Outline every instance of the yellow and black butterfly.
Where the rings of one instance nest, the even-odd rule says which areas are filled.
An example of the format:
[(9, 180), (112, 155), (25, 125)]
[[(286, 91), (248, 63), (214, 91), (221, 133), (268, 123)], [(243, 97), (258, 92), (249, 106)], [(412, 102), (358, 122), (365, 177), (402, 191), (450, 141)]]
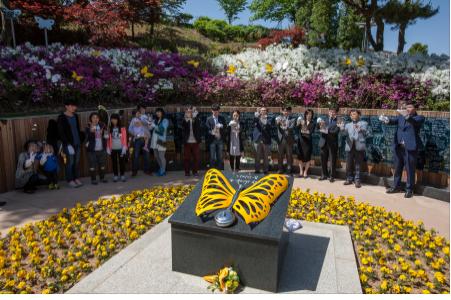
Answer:
[[(287, 177), (283, 175), (275, 174), (268, 175), (260, 179), (246, 189), (238, 191), (237, 197), (234, 197), (237, 192), (224, 175), (218, 169), (210, 169), (205, 176), (200, 197), (198, 200), (195, 211), (197, 216), (201, 216), (220, 209), (225, 209), (233, 205), (232, 209), (242, 217), (246, 224), (248, 224), (262, 221), (270, 212), (271, 206), (288, 187), (289, 183)], [(237, 198), (234, 203), (232, 203), (234, 198)]]

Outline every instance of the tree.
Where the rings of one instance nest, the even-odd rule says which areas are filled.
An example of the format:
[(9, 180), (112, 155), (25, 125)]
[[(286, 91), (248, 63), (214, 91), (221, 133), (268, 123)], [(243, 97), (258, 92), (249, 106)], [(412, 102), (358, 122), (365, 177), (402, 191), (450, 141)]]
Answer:
[(413, 55), (419, 54), (426, 55), (428, 54), (428, 46), (424, 44), (419, 43), (415, 43), (413, 44), (412, 44), (408, 51), (408, 54)]
[(384, 8), (383, 12), (386, 22), (395, 25), (391, 28), (395, 30), (398, 29), (398, 44), (397, 53), (399, 54), (403, 52), (406, 43), (405, 38), (405, 32), (408, 26), (414, 24), (417, 19), (426, 19), (431, 17), (438, 13), (439, 8), (433, 8), (431, 3), (424, 4), (422, 0), (390, 0)]
[[(375, 51), (383, 51), (384, 47), (384, 32), (385, 26), (384, 22), (383, 9), (386, 4), (387, 0), (342, 0), (346, 5), (353, 9), (354, 12), (363, 18), (366, 25), (365, 27), (368, 40)], [(372, 34), (371, 28), (373, 20), (376, 26), (376, 37), (374, 38)]]
[(296, 19), (296, 15), (298, 10), (305, 1), (306, 0), (253, 0), (250, 5), (249, 8), (253, 15), (250, 20), (255, 20), (262, 19), (268, 21), (282, 22), (284, 19), (288, 18), (291, 23), (295, 23)]
[(337, 0), (315, 0), (313, 3), (312, 11), (310, 19), (310, 29), (308, 33), (308, 39), (309, 45), (313, 46), (322, 47), (331, 47), (335, 45), (336, 41), (337, 4)]
[(127, 21), (123, 19), (123, 14), (126, 7), (124, 7), (124, 2), (118, 1), (114, 2), (97, 0), (98, 1), (90, 0), (89, 3), (79, 3), (71, 5), (65, 8), (65, 13), (66, 21), (70, 22), (78, 26), (87, 32), (90, 37), (90, 42), (99, 45), (118, 45), (122, 44), (126, 37)]
[(305, 29), (307, 31), (309, 31), (311, 27), (310, 24), (310, 18), (312, 13), (312, 9), (314, 0), (306, 0), (302, 2), (301, 2), (295, 16), (296, 24), (301, 27)]
[(159, 19), (161, 12), (161, 0), (124, 0), (124, 10), (121, 16), (130, 23), (131, 27), (132, 35), (132, 39), (136, 38), (135, 37), (135, 25), (140, 24), (147, 23), (151, 25), (159, 21)]
[(245, 7), (247, 0), (217, 0), (218, 3), (224, 12), (228, 20), (228, 23), (231, 24), (237, 17), (238, 13), (242, 12), (245, 8)]
[(340, 9), (339, 18), (339, 22), (337, 36), (337, 43), (340, 48), (347, 49), (358, 48), (361, 46), (363, 38), (363, 29), (358, 27), (357, 23), (363, 21), (362, 17), (355, 14), (353, 10), (346, 5), (342, 5)]

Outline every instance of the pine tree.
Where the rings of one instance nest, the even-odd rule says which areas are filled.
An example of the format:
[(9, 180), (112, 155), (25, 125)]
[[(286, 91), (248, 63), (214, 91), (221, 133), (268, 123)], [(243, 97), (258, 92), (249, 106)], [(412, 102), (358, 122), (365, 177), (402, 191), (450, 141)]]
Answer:
[(338, 15), (337, 10), (338, 0), (314, 0), (313, 3), (311, 16), (310, 21), (310, 29), (308, 32), (308, 41), (309, 45), (318, 47), (327, 48), (332, 47), (336, 45), (336, 39)]
[(394, 25), (391, 29), (398, 29), (398, 44), (397, 53), (399, 54), (403, 52), (406, 43), (405, 38), (405, 32), (408, 26), (414, 24), (417, 19), (426, 19), (431, 17), (438, 13), (439, 8), (433, 8), (431, 3), (424, 4), (422, 0), (390, 0), (384, 8), (383, 12), (386, 22)]
[(363, 21), (363, 18), (358, 15), (350, 8), (344, 5), (340, 8), (338, 29), (337, 38), (337, 43), (340, 48), (347, 49), (358, 48), (362, 45), (363, 35), (363, 29), (358, 27), (357, 23)]

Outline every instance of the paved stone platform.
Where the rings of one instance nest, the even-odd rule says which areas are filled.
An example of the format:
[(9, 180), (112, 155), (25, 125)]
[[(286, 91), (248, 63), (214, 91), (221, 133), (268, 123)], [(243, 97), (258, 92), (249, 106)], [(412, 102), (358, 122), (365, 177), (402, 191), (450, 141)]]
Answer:
[[(207, 288), (208, 284), (199, 277), (171, 271), (171, 237), (170, 224), (165, 220), (109, 260), (70, 289), (67, 293), (198, 293), (211, 293)], [(306, 222), (302, 221), (302, 228), (290, 234), (289, 244), (283, 266), (279, 289), (281, 293), (361, 293), (361, 289), (353, 247), (348, 227), (335, 225)], [(239, 293), (266, 293), (268, 292), (245, 287)]]

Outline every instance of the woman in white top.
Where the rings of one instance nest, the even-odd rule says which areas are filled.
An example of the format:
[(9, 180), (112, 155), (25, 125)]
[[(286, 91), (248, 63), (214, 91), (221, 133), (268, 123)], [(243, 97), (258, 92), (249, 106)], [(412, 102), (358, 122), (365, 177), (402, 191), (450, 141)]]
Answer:
[(156, 176), (162, 176), (166, 175), (166, 161), (165, 157), (167, 138), (167, 129), (169, 125), (169, 121), (164, 117), (165, 113), (162, 108), (156, 108), (156, 118), (154, 122), (150, 125), (150, 129), (153, 130), (150, 147), (154, 150), (154, 154), (157, 162), (160, 168), (158, 172), (155, 173)]

